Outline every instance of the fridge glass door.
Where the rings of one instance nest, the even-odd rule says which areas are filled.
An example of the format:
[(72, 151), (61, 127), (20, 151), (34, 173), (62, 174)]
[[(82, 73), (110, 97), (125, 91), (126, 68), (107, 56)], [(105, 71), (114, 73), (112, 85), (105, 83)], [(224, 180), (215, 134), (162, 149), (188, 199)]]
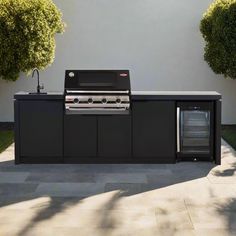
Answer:
[(181, 148), (181, 152), (186, 154), (197, 153), (208, 154), (210, 151), (210, 111), (192, 110), (184, 110), (182, 111), (181, 112), (181, 125), (180, 123), (181, 129), (180, 131), (181, 135), (181, 143), (180, 141)]

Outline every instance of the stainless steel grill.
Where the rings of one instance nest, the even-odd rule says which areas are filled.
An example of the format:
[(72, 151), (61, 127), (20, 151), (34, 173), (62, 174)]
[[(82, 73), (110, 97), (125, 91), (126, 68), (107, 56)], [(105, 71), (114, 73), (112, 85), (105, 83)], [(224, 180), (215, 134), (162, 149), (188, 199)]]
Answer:
[(66, 114), (129, 114), (130, 106), (130, 86), (129, 71), (66, 71), (65, 90), (65, 108)]

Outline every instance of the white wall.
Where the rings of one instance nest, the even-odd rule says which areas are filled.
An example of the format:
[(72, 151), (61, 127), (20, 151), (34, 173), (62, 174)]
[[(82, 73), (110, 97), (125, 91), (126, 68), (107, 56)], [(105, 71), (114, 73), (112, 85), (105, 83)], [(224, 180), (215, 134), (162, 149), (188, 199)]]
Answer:
[[(40, 75), (47, 91), (63, 91), (64, 69), (107, 69), (126, 68), (131, 70), (132, 88), (135, 90), (215, 90), (223, 94), (223, 123), (236, 123), (236, 111), (234, 107), (236, 100), (236, 81), (223, 79), (222, 76), (216, 76), (210, 69), (203, 59), (203, 49), (204, 43), (199, 31), (199, 22), (203, 14), (212, 0), (95, 0), (55, 0), (56, 4), (60, 7), (64, 14), (64, 19), (68, 25), (65, 34), (57, 36), (57, 44), (56, 59), (53, 65)], [(28, 91), (36, 88), (36, 81), (26, 78), (24, 74), (17, 82), (13, 83), (0, 82), (0, 121), (13, 121), (13, 94), (20, 90)]]

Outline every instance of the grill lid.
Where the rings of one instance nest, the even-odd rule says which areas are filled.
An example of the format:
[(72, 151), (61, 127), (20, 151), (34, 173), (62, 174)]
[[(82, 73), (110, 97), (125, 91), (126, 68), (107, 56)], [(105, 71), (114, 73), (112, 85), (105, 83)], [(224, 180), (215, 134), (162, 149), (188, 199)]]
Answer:
[(65, 79), (65, 91), (69, 90), (90, 91), (107, 91), (126, 90), (130, 91), (130, 80), (129, 71), (127, 70), (66, 70)]

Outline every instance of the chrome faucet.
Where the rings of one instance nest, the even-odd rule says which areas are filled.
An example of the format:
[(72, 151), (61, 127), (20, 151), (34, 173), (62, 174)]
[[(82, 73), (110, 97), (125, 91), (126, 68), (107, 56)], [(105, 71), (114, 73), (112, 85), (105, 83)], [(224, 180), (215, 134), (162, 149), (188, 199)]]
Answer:
[(40, 85), (39, 76), (39, 70), (36, 68), (35, 68), (32, 73), (32, 78), (33, 78), (36, 71), (37, 75), (37, 82), (38, 80), (37, 89), (37, 93), (40, 93), (40, 90), (45, 88), (44, 87), (43, 85)]

